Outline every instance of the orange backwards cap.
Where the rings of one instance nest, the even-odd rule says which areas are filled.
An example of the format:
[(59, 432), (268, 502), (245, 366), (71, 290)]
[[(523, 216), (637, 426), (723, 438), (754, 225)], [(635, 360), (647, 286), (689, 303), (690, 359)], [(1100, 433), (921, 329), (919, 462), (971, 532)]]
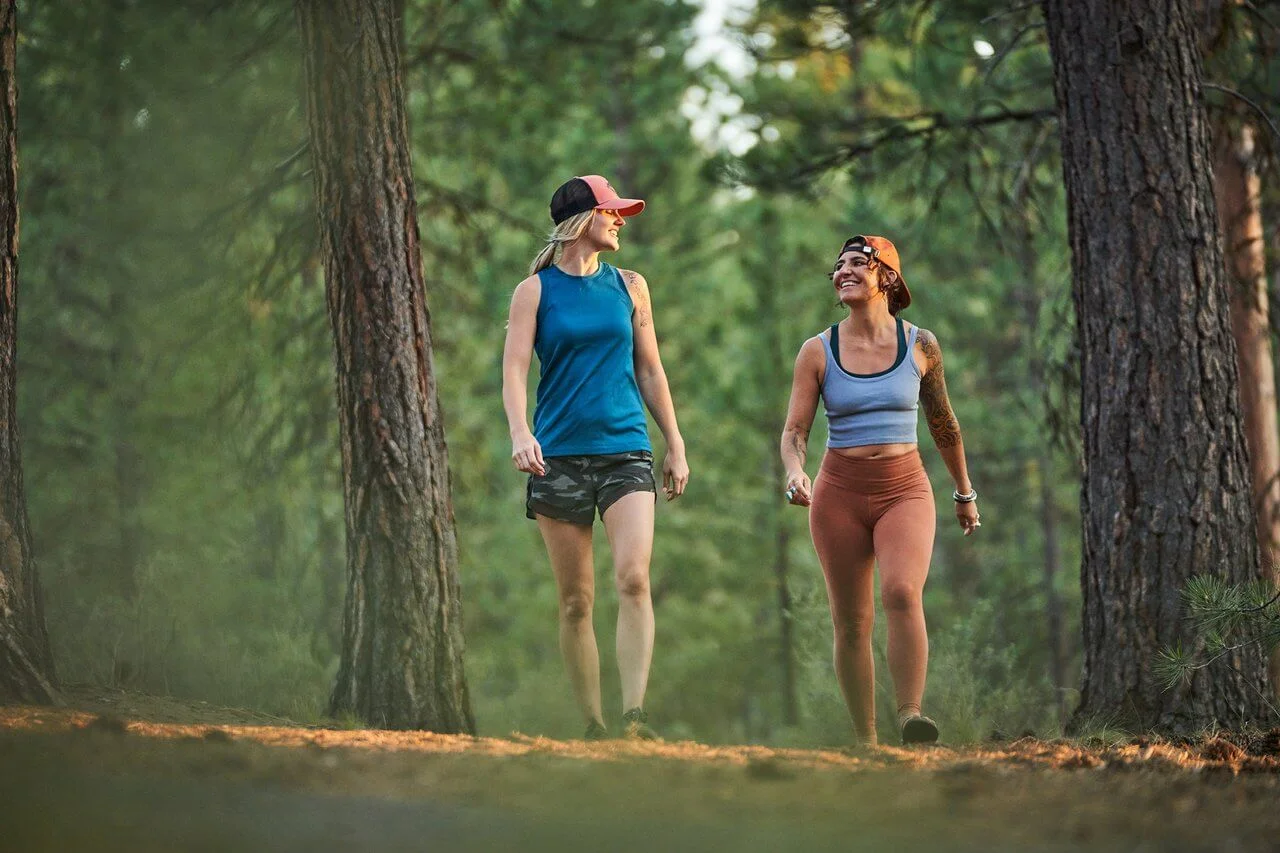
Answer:
[(901, 269), (901, 263), (897, 249), (890, 240), (882, 236), (866, 235), (857, 235), (846, 240), (837, 258), (850, 251), (859, 251), (896, 272), (901, 286), (898, 296), (897, 311), (906, 308), (911, 302), (911, 296)]

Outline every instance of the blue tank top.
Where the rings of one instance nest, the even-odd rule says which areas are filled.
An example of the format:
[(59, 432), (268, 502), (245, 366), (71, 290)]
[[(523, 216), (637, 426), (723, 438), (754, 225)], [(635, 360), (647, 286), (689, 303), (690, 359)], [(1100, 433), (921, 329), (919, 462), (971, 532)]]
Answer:
[(570, 275), (554, 265), (539, 272), (541, 287), (534, 346), (541, 368), (534, 418), (534, 433), (545, 456), (590, 455), (651, 450), (642, 400), (635, 377), (632, 317), (633, 303), (617, 268), (601, 261), (596, 272), (587, 276)]
[(875, 374), (856, 374), (846, 371), (839, 362), (838, 325), (832, 326), (826, 349), (826, 368), (821, 390), (829, 427), (828, 447), (840, 448), (880, 444), (917, 443), (917, 426), (920, 374), (912, 354), (918, 327), (912, 326), (909, 335), (905, 334), (903, 320), (897, 319), (898, 353), (894, 364), (886, 370)]

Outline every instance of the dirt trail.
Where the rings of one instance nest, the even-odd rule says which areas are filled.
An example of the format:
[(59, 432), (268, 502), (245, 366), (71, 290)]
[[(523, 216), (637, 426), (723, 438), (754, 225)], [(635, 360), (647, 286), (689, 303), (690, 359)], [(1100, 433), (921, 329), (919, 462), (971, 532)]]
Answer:
[(674, 743), (586, 742), (523, 737), (483, 738), (296, 726), (261, 714), (118, 692), (81, 690), (70, 694), (71, 709), (0, 707), (0, 850), (410, 850), (425, 849), (616, 850), (940, 849), (955, 850), (1280, 850), (1280, 731), (1180, 745), (1149, 740), (1098, 749), (1028, 739), (969, 748), (879, 749), (867, 753)]

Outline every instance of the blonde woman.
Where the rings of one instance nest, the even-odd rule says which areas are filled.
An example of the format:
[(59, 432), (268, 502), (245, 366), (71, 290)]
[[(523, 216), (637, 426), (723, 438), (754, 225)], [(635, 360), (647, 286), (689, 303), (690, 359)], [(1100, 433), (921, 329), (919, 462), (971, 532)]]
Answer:
[[(624, 733), (631, 738), (654, 739), (643, 705), (654, 643), (654, 620), (649, 581), (656, 496), (651, 449), (643, 405), (647, 405), (663, 435), (667, 449), (662, 468), (665, 496), (671, 501), (683, 493), (690, 477), (684, 446), (658, 350), (647, 283), (641, 274), (619, 269), (599, 259), (602, 252), (619, 250), (625, 219), (644, 210), (643, 200), (621, 198), (602, 176), (592, 175), (572, 178), (557, 189), (549, 205), (555, 229), (513, 295), (503, 361), (503, 400), (512, 439), (512, 460), (518, 470), (529, 474), (525, 514), (538, 523), (557, 583), (559, 599), (559, 642), (576, 698), (587, 722), (586, 739), (607, 738), (602, 712), (598, 652), (593, 628), (594, 578), (591, 535), (598, 510), (611, 546), (619, 605), (616, 652), (622, 684)], [(527, 421), (527, 376), (534, 351), (541, 365), (532, 430)]]

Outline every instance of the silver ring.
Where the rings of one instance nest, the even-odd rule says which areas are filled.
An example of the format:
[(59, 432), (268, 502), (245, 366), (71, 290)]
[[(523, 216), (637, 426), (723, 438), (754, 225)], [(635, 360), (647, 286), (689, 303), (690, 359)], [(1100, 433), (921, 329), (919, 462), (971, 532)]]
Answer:
[(796, 493), (796, 489), (793, 485), (785, 490), (784, 494), (789, 500), (794, 498)]

